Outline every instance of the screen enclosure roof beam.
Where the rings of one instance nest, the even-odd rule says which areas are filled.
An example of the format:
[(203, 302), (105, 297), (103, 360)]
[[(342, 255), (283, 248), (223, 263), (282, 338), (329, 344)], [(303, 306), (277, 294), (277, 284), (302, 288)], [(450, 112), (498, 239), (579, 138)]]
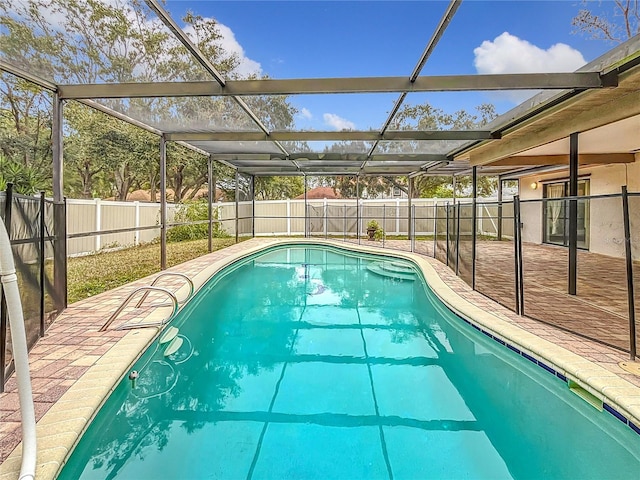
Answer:
[(7, 72), (25, 80), (35, 84), (41, 87), (51, 91), (55, 92), (59, 89), (56, 84), (44, 79), (37, 75), (27, 71), (12, 64), (0, 58), (0, 70)]
[(482, 140), (497, 139), (501, 137), (487, 130), (448, 130), (436, 131), (389, 130), (381, 134), (376, 131), (273, 131), (268, 134), (252, 131), (171, 132), (167, 133), (167, 139), (173, 141), (181, 140), (186, 141), (296, 141), (369, 141), (384, 140), (391, 141), (398, 140), (402, 141), (421, 140)]
[[(337, 153), (302, 152), (298, 153), (291, 153), (287, 156), (276, 154), (215, 154), (215, 159), (223, 159), (233, 164), (235, 160), (239, 162), (246, 161), (255, 161), (286, 160), (284, 159), (303, 161), (305, 160), (314, 161), (356, 162), (362, 161), (369, 156), (365, 153)], [(415, 162), (417, 167), (427, 162), (448, 162), (447, 156), (443, 154), (376, 154), (368, 159), (373, 162), (382, 161)]]
[(357, 93), (424, 92), (515, 90), (574, 89), (590, 89), (617, 86), (617, 76), (604, 76), (597, 72), (575, 72), (571, 73), (537, 73), (425, 76), (418, 77), (413, 83), (407, 77), (374, 77), (295, 79), (230, 80), (223, 86), (213, 81), (93, 84), (78, 84), (58, 85), (60, 99), (140, 98), (203, 96), (232, 96)]
[[(412, 84), (418, 77), (427, 60), (435, 48), (461, 3), (461, 0), (452, 0), (449, 4), (444, 14), (436, 28), (432, 36), (411, 74), (409, 79)], [(393, 119), (400, 108), (408, 93), (404, 92), (399, 96), (380, 131), (381, 135), (388, 129)], [(373, 154), (378, 145), (378, 141), (376, 141), (369, 151), (370, 156)], [(366, 162), (362, 166), (364, 169)]]
[[(146, 0), (146, 2), (159, 18), (172, 32), (177, 39), (183, 44), (196, 60), (216, 81), (221, 88), (225, 87), (227, 82), (197, 46), (193, 44), (185, 32), (181, 29), (157, 0)], [(243, 99), (233, 96), (234, 100), (251, 119), (265, 134), (269, 134), (269, 130), (251, 108), (247, 105)], [(276, 141), (275, 145), (285, 154), (289, 153), (281, 144)]]

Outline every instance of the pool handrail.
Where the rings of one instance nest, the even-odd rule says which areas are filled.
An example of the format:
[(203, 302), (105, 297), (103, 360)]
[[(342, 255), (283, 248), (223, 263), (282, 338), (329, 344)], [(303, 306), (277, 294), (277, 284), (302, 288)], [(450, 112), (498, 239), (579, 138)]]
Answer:
[(142, 291), (146, 291), (147, 296), (150, 291), (160, 292), (166, 294), (171, 298), (173, 306), (170, 316), (166, 319), (158, 322), (143, 324), (130, 325), (126, 324), (117, 328), (120, 329), (129, 329), (133, 328), (159, 326), (164, 325), (174, 317), (179, 308), (178, 301), (174, 293), (162, 287), (150, 286), (143, 286), (132, 291), (113, 314), (109, 318), (99, 330), (101, 332), (106, 331), (111, 324), (124, 309), (135, 295)]
[[(186, 302), (193, 296), (195, 288), (192, 280), (186, 275), (182, 273), (176, 272), (162, 272), (154, 279), (150, 286), (155, 286), (160, 279), (167, 276), (175, 276), (180, 277), (186, 280), (189, 285), (190, 290), (185, 300), (184, 301)], [(140, 307), (149, 294), (148, 290), (142, 297), (136, 305), (136, 308), (140, 308)]]

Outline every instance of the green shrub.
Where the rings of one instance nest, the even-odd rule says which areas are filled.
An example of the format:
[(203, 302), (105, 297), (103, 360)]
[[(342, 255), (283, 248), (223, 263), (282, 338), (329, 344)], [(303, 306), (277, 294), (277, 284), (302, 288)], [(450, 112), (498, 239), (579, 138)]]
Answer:
[[(192, 201), (178, 206), (173, 223), (179, 223), (200, 221), (204, 221), (208, 220), (208, 200), (202, 199), (203, 200)], [(167, 240), (171, 242), (176, 242), (203, 239), (208, 237), (208, 223), (203, 223), (192, 225), (184, 225), (173, 227), (167, 232)], [(212, 230), (213, 237), (218, 238), (230, 237), (219, 224), (214, 222)], [(213, 219), (217, 221), (218, 215), (217, 208), (213, 208)]]

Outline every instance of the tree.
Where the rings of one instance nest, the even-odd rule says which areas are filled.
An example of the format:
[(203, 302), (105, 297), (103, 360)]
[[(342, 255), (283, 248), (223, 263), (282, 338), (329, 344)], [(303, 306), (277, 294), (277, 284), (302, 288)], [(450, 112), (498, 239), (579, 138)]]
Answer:
[(44, 189), (45, 180), (37, 169), (32, 166), (25, 165), (18, 161), (13, 160), (0, 154), (0, 191), (5, 191), (8, 183), (12, 183), (15, 192), (27, 195), (33, 194), (40, 190)]
[(3, 72), (0, 76), (0, 152), (15, 161), (38, 172), (39, 176), (46, 177), (49, 169), (51, 150), (51, 98), (49, 94), (33, 84)]
[(294, 198), (304, 193), (304, 182), (302, 177), (298, 176), (271, 176), (269, 177), (256, 177), (254, 187), (256, 199), (263, 200), (277, 200)]
[[(427, 130), (471, 130), (480, 128), (488, 123), (496, 117), (495, 107), (491, 104), (482, 104), (476, 107), (476, 113), (471, 113), (465, 110), (460, 110), (451, 114), (426, 103), (418, 105), (403, 105), (392, 123), (392, 128), (400, 130), (410, 129)], [(425, 175), (416, 177), (414, 185), (415, 195), (423, 198), (440, 197), (449, 198), (453, 196), (453, 179), (448, 176), (430, 176)], [(459, 146), (459, 141), (444, 141), (430, 142), (428, 146), (430, 153), (446, 153)], [(485, 177), (478, 177), (478, 195), (490, 195), (495, 188), (495, 181)], [(470, 177), (457, 177), (456, 182), (456, 196), (462, 196), (469, 195)], [(417, 153), (424, 150), (419, 142), (410, 142), (410, 150)]]
[(640, 0), (616, 0), (605, 2), (589, 0), (582, 0), (583, 7), (573, 19), (572, 24), (576, 29), (573, 33), (580, 33), (589, 37), (616, 43), (620, 43), (640, 33)]

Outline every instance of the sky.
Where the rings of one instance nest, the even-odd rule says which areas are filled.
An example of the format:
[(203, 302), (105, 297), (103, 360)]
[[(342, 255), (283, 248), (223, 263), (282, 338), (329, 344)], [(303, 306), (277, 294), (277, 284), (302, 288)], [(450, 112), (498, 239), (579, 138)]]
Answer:
[[(335, 1), (325, 2), (303, 1), (168, 1), (166, 8), (176, 20), (188, 10), (205, 17), (213, 17), (219, 22), (224, 46), (237, 54), (242, 61), (237, 71), (242, 74), (254, 73), (280, 79), (291, 78), (391, 76), (409, 76), (432, 35), (448, 4), (443, 1)], [(573, 71), (611, 49), (615, 45), (576, 34), (571, 22), (582, 6), (579, 0), (555, 1), (494, 1), (464, 0), (422, 71), (426, 75), (493, 73), (521, 73)], [(332, 130), (349, 129), (380, 129), (398, 94), (295, 95), (290, 99), (299, 112), (296, 118), (296, 129)], [(472, 112), (481, 103), (495, 103), (498, 113), (503, 113), (517, 105), (532, 93), (447, 92), (423, 94), (409, 94), (405, 104), (419, 104), (427, 101), (449, 113), (462, 109)], [(600, 8), (612, 11), (611, 2), (604, 1)]]

